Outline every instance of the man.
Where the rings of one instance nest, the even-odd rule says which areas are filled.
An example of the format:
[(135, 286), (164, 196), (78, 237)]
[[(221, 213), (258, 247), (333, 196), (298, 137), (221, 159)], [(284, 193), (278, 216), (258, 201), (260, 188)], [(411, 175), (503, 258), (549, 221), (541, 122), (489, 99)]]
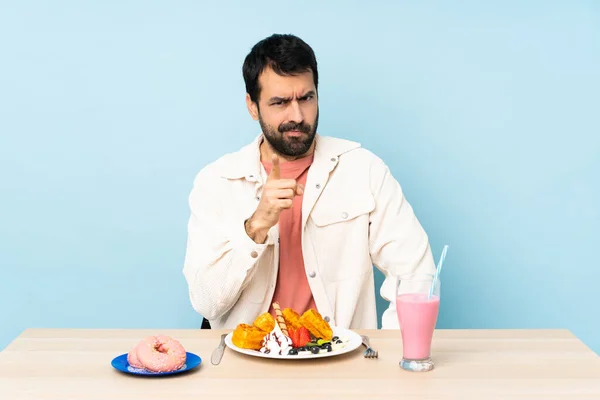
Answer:
[(373, 264), (387, 276), (379, 293), (390, 303), (382, 318), (382, 328), (398, 328), (395, 306), (395, 274), (411, 272), (433, 273), (435, 269), (427, 237), (387, 166), (377, 157), (354, 142), (316, 134), (319, 116), (317, 62), (313, 51), (303, 40), (291, 35), (273, 35), (256, 44), (244, 60), (243, 71), (247, 94), (246, 101), (250, 116), (259, 122), (262, 132), (253, 142), (237, 152), (226, 155), (202, 169), (197, 176), (190, 197), (191, 215), (188, 228), (189, 235), (184, 270), (191, 302), (195, 310), (210, 321), (212, 328), (233, 328), (240, 323), (251, 323), (260, 314), (272, 309), (272, 302), (277, 301), (282, 308), (290, 307), (300, 314), (313, 307), (332, 325), (348, 328), (378, 328), (373, 271)]

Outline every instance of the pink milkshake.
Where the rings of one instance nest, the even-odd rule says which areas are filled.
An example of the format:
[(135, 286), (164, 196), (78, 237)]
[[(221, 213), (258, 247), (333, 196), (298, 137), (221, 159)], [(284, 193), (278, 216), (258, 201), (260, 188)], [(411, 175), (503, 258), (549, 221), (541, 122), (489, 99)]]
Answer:
[(433, 295), (428, 300), (428, 295), (424, 293), (409, 293), (397, 296), (396, 305), (402, 337), (403, 345), (403, 357), (405, 361), (418, 360), (429, 360), (431, 353), (431, 343), (438, 315), (440, 302), (439, 296)]
[(396, 275), (396, 306), (403, 344), (403, 357), (399, 364), (401, 368), (408, 371), (420, 372), (433, 370), (434, 366), (431, 356), (431, 346), (434, 332), (438, 317), (440, 302), (441, 284), (439, 276), (448, 247), (445, 245), (440, 260), (434, 272), (417, 272)]

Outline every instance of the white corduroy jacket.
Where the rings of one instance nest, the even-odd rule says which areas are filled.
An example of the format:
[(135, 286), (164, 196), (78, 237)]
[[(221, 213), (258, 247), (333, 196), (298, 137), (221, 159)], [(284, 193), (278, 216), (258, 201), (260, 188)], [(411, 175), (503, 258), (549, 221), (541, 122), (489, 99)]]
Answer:
[[(317, 135), (314, 160), (309, 170), (302, 205), (302, 247), (306, 273), (318, 311), (334, 326), (352, 329), (377, 329), (377, 320), (373, 265), (380, 269), (386, 277), (379, 294), (390, 304), (382, 316), (382, 329), (399, 328), (395, 305), (395, 275), (413, 272), (435, 273), (435, 268), (427, 236), (403, 194), (400, 186), (382, 160), (355, 142)], [(261, 136), (237, 152), (226, 155), (202, 169), (196, 177), (189, 199), (191, 211), (188, 227), (188, 240), (183, 272), (188, 284), (191, 303), (195, 310), (210, 321), (212, 328), (233, 328), (240, 323), (251, 323), (260, 314), (268, 310), (274, 293), (279, 261), (278, 226), (271, 228), (266, 244), (256, 244), (245, 232), (244, 221), (252, 215), (258, 204), (266, 178), (266, 173), (260, 161)]]

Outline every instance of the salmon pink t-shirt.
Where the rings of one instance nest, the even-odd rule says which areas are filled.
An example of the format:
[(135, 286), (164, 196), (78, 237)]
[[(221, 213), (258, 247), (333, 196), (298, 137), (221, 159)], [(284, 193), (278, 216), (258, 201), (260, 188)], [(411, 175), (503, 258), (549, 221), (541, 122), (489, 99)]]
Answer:
[[(294, 196), (292, 208), (283, 210), (280, 215), (279, 222), (279, 242), (280, 248), (278, 276), (272, 302), (278, 302), (282, 310), (289, 307), (301, 315), (307, 310), (311, 308), (317, 309), (312, 294), (307, 278), (304, 265), (301, 240), (302, 234), (302, 204), (303, 196)], [(282, 179), (295, 179), (298, 183), (305, 185), (309, 168), (315, 156), (311, 155), (297, 160), (280, 162), (280, 174)], [(263, 166), (269, 175), (273, 166), (270, 162), (263, 161)], [(275, 316), (272, 304), (269, 311)]]

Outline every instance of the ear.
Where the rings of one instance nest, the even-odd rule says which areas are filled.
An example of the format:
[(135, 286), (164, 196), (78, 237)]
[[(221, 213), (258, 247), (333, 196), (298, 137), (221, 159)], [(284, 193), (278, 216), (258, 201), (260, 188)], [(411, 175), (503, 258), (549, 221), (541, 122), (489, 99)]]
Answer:
[(254, 120), (257, 121), (258, 119), (258, 108), (257, 104), (252, 101), (249, 94), (246, 94), (246, 103), (249, 113)]

